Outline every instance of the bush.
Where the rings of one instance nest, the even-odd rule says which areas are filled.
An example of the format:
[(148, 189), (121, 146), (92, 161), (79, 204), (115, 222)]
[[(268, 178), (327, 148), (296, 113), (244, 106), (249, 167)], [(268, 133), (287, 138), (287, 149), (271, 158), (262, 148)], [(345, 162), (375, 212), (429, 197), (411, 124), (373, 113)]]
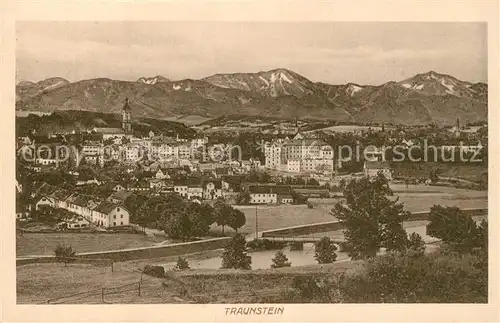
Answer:
[(312, 203), (308, 201), (307, 204), (307, 205), (309, 209), (313, 209), (313, 207), (314, 207)]
[(323, 237), (322, 239), (315, 244), (315, 254), (314, 256), (316, 260), (317, 260), (319, 264), (332, 263), (335, 261), (337, 256), (335, 252), (337, 249), (336, 245), (333, 243), (329, 237)]
[(57, 262), (64, 262), (65, 266), (70, 262), (74, 261), (75, 259), (76, 252), (74, 251), (70, 245), (64, 245), (58, 244), (55, 249), (54, 252), (56, 259)]
[(425, 243), (420, 235), (416, 233), (411, 233), (409, 236), (407, 250), (408, 254), (411, 255), (416, 256), (420, 256), (424, 255), (425, 251)]
[(163, 266), (147, 265), (144, 268), (143, 273), (147, 275), (155, 277), (162, 278), (165, 276), (165, 270)]
[(296, 276), (292, 282), (292, 291), (287, 292), (284, 296), (286, 302), (301, 303), (307, 302), (322, 303), (331, 303), (333, 300), (334, 291), (333, 284), (323, 277), (309, 276)]
[(272, 250), (282, 249), (286, 246), (286, 242), (282, 241), (277, 241), (266, 239), (254, 239), (254, 240), (247, 242), (246, 246), (253, 251)]
[(434, 205), (430, 210), (429, 219), (429, 223), (426, 228), (427, 235), (440, 239), (451, 247), (460, 252), (468, 252), (477, 247), (484, 247), (484, 240), (483, 236), (484, 232), (483, 224), (478, 227), (472, 218), (464, 213), (457, 207), (443, 207), (439, 205)]
[(183, 270), (190, 269), (190, 267), (188, 261), (184, 258), (180, 257), (179, 256), (176, 264), (175, 269), (179, 270)]
[(374, 258), (369, 261), (364, 271), (348, 276), (341, 277), (338, 285), (343, 302), (358, 302), (367, 303), (376, 302), (409, 303), (417, 302), (430, 303), (480, 303), (487, 302), (488, 271), (486, 253), (474, 255), (470, 254), (459, 255), (455, 253), (445, 254), (441, 252), (437, 252), (417, 257), (413, 257), (397, 252)]
[(448, 253), (442, 250), (437, 252), (416, 257), (400, 252), (393, 252), (367, 260), (361, 270), (331, 275), (325, 275), (299, 276), (294, 279), (289, 289), (281, 294), (280, 302), (297, 303), (331, 303), (335, 302), (352, 303), (488, 303), (488, 269), (487, 252), (481, 249), (471, 254), (459, 254), (455, 252)]
[(291, 266), (291, 262), (289, 262), (287, 257), (286, 256), (283, 251), (282, 252), (281, 250), (276, 253), (274, 258), (272, 258), (272, 261), (271, 268), (276, 268), (289, 267)]
[(339, 245), (339, 251), (341, 252), (345, 252), (350, 253), (352, 250), (353, 249), (351, 244), (347, 242), (340, 242)]

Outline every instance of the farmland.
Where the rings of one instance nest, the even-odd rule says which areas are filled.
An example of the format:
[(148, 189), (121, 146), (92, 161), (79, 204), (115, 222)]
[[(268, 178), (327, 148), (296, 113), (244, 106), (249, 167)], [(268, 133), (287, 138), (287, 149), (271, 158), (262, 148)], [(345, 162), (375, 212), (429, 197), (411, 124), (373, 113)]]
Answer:
[[(258, 217), (258, 231), (301, 225), (331, 221), (336, 220), (329, 212), (340, 199), (310, 199), (313, 205), (311, 210), (305, 205), (251, 206), (244, 206), (238, 207), (245, 213), (246, 219), (246, 224), (239, 230), (244, 233), (250, 234), (255, 232), (256, 222), (256, 213)], [(487, 192), (452, 188), (453, 187), (441, 187), (410, 185), (409, 189), (402, 185), (393, 185), (392, 188), (395, 192), (395, 197), (399, 197), (400, 202), (404, 203), (406, 209), (411, 212), (428, 211), (433, 205), (438, 204), (448, 206), (457, 206), (461, 208), (487, 208)], [(228, 231), (232, 229), (225, 228)]]

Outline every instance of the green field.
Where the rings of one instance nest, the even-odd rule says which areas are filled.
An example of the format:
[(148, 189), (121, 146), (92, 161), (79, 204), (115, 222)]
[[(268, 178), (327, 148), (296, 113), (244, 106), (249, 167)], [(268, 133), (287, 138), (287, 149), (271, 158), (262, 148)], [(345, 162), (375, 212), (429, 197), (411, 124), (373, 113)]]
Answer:
[(150, 237), (141, 234), (121, 233), (110, 234), (96, 233), (24, 233), (22, 236), (18, 235), (16, 239), (16, 251), (17, 257), (32, 255), (52, 255), (57, 244), (63, 244), (70, 245), (77, 253), (86, 252), (122, 249), (130, 248), (151, 246), (156, 243), (162, 242), (165, 238), (157, 237)]

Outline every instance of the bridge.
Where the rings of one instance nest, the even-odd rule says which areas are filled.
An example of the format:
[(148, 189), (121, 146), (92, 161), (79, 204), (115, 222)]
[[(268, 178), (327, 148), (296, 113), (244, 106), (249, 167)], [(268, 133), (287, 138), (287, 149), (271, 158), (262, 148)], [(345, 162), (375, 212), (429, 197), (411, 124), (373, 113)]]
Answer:
[[(324, 236), (267, 236), (263, 237), (259, 237), (258, 239), (265, 239), (273, 241), (282, 241), (288, 243), (315, 243), (321, 240)], [(335, 244), (339, 244), (344, 242), (343, 240), (333, 239), (330, 238)]]

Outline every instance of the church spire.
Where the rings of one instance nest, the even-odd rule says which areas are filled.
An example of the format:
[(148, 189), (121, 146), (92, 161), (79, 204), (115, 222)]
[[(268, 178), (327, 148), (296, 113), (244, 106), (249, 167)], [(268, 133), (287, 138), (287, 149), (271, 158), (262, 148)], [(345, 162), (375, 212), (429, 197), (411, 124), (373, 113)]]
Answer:
[(124, 105), (122, 109), (122, 129), (123, 129), (125, 133), (131, 133), (132, 131), (132, 127), (131, 122), (132, 124), (131, 115), (131, 109), (129, 105), (129, 101), (127, 97), (126, 96)]
[(125, 97), (125, 101), (124, 105), (122, 109), (124, 111), (130, 111), (131, 109), (129, 105), (129, 102), (128, 97)]

